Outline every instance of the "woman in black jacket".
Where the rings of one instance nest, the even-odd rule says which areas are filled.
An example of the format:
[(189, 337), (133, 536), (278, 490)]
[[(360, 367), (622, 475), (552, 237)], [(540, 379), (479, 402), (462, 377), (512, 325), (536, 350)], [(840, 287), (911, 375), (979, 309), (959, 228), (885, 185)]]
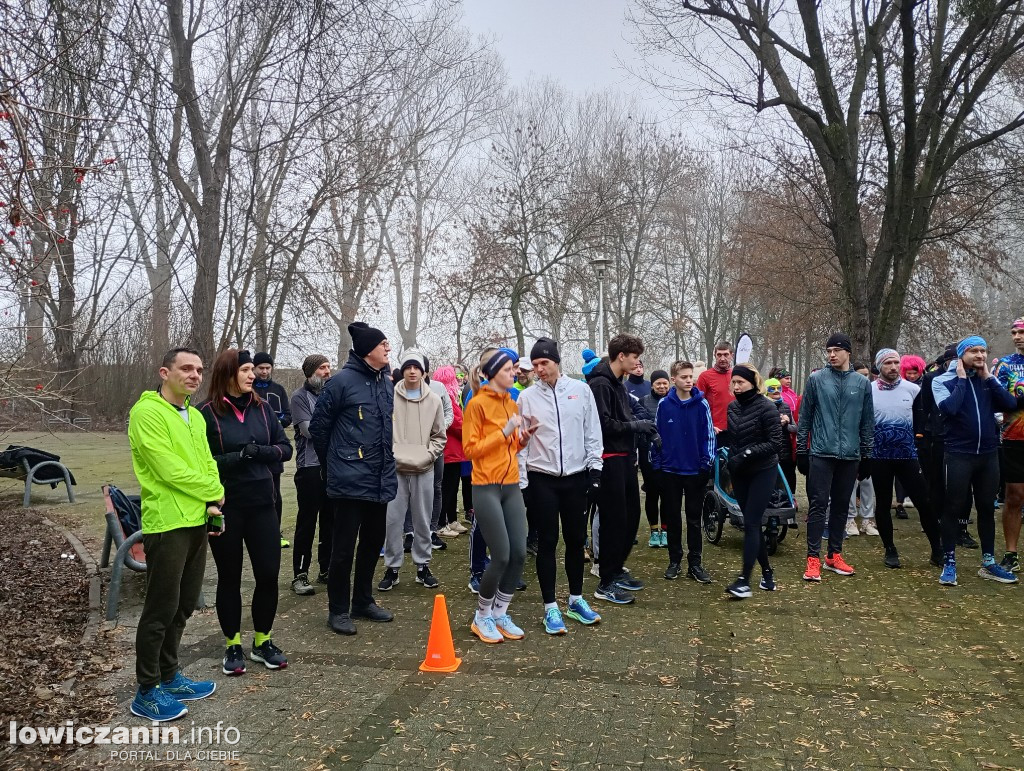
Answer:
[(749, 598), (752, 594), (748, 580), (756, 558), (762, 569), (761, 590), (774, 591), (776, 587), (772, 569), (769, 563), (762, 532), (762, 519), (777, 481), (777, 466), (781, 452), (785, 450), (785, 439), (776, 407), (761, 392), (761, 377), (751, 365), (737, 365), (732, 369), (731, 388), (737, 400), (728, 405), (729, 469), (735, 494), (743, 513), (744, 527), (743, 567), (740, 575), (725, 591), (738, 599)]
[(217, 616), (227, 643), (221, 671), (228, 675), (245, 674), (245, 658), (241, 643), (241, 584), (243, 561), (243, 543), (248, 552), (255, 580), (251, 609), (255, 632), (251, 658), (271, 669), (285, 668), (288, 660), (270, 639), (277, 608), (281, 547), (272, 467), (291, 459), (292, 448), (274, 411), (253, 392), (254, 370), (249, 351), (229, 349), (219, 355), (213, 365), (209, 397), (199, 408), (207, 424), (207, 438), (225, 489), (224, 532), (209, 543), (218, 571)]

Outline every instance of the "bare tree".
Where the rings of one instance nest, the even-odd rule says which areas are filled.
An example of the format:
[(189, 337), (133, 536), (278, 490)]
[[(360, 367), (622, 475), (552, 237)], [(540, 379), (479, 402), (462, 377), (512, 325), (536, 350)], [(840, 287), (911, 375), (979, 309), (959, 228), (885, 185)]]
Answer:
[[(789, 3), (746, 0), (641, 0), (637, 21), (643, 42), (655, 51), (680, 58), (698, 77), (690, 93), (760, 112), (781, 110), (787, 128), (804, 137), (823, 176), (822, 207), (838, 260), (850, 328), (859, 355), (882, 344), (895, 344), (902, 328), (909, 283), (924, 243), (933, 235), (933, 214), (961, 167), (979, 152), (1024, 125), (1024, 114), (1008, 66), (1024, 49), (1024, 19), (1019, 0), (852, 3), (846, 6), (802, 0)], [(876, 226), (868, 222), (863, 200), (875, 189), (880, 194), (880, 216)]]

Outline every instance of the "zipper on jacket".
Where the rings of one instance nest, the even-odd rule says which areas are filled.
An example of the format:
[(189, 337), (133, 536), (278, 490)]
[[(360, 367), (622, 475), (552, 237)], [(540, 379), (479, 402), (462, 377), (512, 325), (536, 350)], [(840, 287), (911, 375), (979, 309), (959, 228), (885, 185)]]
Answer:
[(976, 454), (980, 454), (981, 434), (981, 428), (980, 407), (977, 396), (976, 390), (970, 380), (967, 380), (975, 403), (977, 424), (977, 433)]
[(556, 424), (558, 428), (559, 442), (559, 459), (560, 463), (559, 470), (559, 476), (564, 476), (563, 440), (560, 421), (560, 413), (557, 398), (557, 391), (553, 387), (552, 392), (555, 406), (556, 416)]

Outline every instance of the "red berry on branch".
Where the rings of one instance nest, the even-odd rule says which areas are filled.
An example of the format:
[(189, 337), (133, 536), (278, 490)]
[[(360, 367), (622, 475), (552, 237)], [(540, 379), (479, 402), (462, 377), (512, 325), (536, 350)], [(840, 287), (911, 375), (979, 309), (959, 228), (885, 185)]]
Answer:
[(41, 383), (37, 383), (35, 386), (35, 390), (40, 391), (41, 389), (42, 391), (44, 387)]
[(38, 282), (36, 280), (32, 280), (31, 282), (31, 286), (34, 286), (32, 287), (38, 286)]
[(65, 243), (66, 239), (64, 238), (58, 238), (57, 241), (58, 244), (61, 244)]

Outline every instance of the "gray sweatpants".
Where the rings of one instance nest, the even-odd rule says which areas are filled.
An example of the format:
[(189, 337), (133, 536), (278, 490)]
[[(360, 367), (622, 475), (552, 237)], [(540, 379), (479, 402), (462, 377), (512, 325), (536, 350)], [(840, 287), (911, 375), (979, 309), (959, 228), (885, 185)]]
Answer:
[(505, 594), (513, 594), (521, 581), (526, 552), (527, 530), (526, 510), (518, 484), (492, 485), (473, 485), (473, 500), (477, 526), (480, 530), (490, 552), (490, 562), (480, 580), (480, 597), (493, 598), (498, 590)]
[(404, 525), (407, 511), (411, 515), (414, 537), (412, 547), (413, 562), (418, 566), (428, 564), (431, 557), (431, 535), (430, 524), (433, 496), (433, 468), (427, 471), (416, 475), (397, 473), (397, 497), (388, 503), (387, 508), (385, 547), (385, 567), (399, 569), (403, 563), (404, 553)]

